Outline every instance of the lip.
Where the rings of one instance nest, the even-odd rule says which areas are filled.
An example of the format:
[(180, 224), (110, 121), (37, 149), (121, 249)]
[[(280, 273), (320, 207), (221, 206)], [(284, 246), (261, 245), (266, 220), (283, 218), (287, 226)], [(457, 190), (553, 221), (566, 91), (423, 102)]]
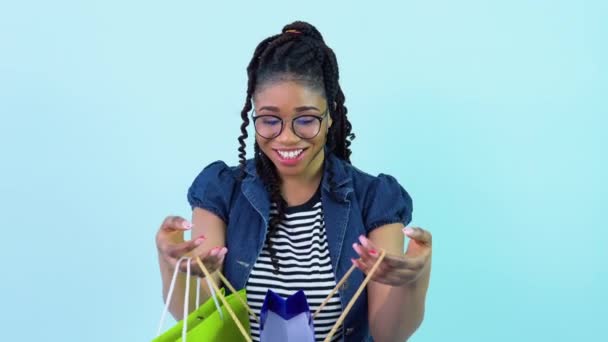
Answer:
[[(282, 165), (289, 166), (294, 166), (298, 164), (302, 159), (308, 148), (282, 148), (278, 149), (276, 148), (271, 149), (274, 151), (279, 161)], [(299, 150), (301, 149), (303, 150), (298, 157), (291, 159), (285, 159), (279, 154), (278, 150), (285, 151), (292, 151)]]
[(281, 148), (273, 147), (272, 149), (276, 151), (278, 150), (285, 151), (293, 151), (302, 149), (303, 150), (307, 149), (309, 147), (302, 147), (286, 148)]

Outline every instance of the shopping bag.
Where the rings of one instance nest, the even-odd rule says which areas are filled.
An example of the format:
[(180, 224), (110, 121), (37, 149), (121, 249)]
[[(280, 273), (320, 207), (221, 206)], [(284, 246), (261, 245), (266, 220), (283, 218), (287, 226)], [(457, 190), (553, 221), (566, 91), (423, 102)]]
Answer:
[[(200, 290), (200, 278), (197, 279), (196, 300), (197, 309), (188, 315), (188, 306), (190, 275), (190, 257), (184, 257), (179, 259), (175, 269), (158, 330), (157, 337), (151, 342), (179, 342), (246, 341), (250, 342), (249, 318), (248, 313), (253, 313), (246, 303), (246, 295), (245, 288), (237, 292), (219, 272), (220, 280), (233, 292), (227, 297), (223, 288), (219, 289), (212, 279), (201, 260), (197, 256), (196, 261), (203, 272), (212, 295), (206, 302), (199, 306)], [(180, 321), (162, 334), (160, 333), (168, 310), (181, 261), (187, 261), (187, 269), (184, 314), (186, 319)]]
[(267, 293), (260, 312), (260, 341), (308, 342), (315, 342), (313, 319), (309, 307), (306, 296), (301, 289), (286, 299), (283, 298), (269, 289)]
[[(187, 328), (186, 336), (187, 340), (182, 338), (183, 321), (179, 322), (161, 335), (153, 340), (153, 342), (171, 342), (194, 341), (198, 342), (225, 341), (245, 341), (235, 322), (229, 315), (225, 308), (221, 307), (221, 311), (218, 311), (213, 300), (211, 298), (189, 315), (186, 322)], [(242, 290), (237, 293), (226, 296), (227, 301), (241, 323), (248, 332), (249, 330), (249, 322), (247, 310), (241, 305), (239, 300), (234, 296), (237, 295), (246, 300), (245, 290)], [(220, 314), (223, 313), (223, 320)]]
[[(311, 315), (305, 293), (301, 290), (290, 296), (286, 299), (284, 299), (272, 291), (268, 289), (260, 314), (260, 342), (315, 342), (314, 319), (327, 304), (332, 297), (345, 282), (356, 268), (353, 264), (347, 272), (325, 299), (313, 315)], [(377, 261), (370, 270), (361, 284), (326, 337), (324, 342), (330, 342), (347, 315), (383, 260), (386, 255), (386, 251), (382, 250)]]

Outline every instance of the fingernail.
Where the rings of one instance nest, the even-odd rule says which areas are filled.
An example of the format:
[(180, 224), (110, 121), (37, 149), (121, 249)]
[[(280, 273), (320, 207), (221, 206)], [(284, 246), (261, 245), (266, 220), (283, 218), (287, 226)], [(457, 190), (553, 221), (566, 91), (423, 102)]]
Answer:
[(219, 252), (219, 249), (220, 248), (216, 247), (212, 249), (210, 253), (211, 256), (217, 256)]
[(377, 255), (377, 251), (373, 249), (371, 249), (370, 248), (369, 253), (373, 255)]
[(355, 248), (355, 250), (358, 246), (358, 244), (357, 243), (353, 243), (353, 248)]
[(364, 235), (360, 235), (358, 238), (361, 243), (361, 244), (365, 244), (366, 243), (365, 238), (365, 236)]
[(205, 240), (206, 238), (207, 237), (203, 234), (201, 235), (196, 239), (201, 239)]
[(407, 227), (403, 229), (403, 231), (406, 235), (410, 235), (414, 233), (414, 230), (408, 227)]
[(198, 246), (198, 245), (202, 244), (202, 243), (205, 239), (204, 237), (201, 237), (197, 238), (194, 242), (194, 244)]
[(190, 229), (192, 228), (192, 224), (190, 222), (186, 221), (185, 220), (182, 224), (183, 228), (186, 229)]

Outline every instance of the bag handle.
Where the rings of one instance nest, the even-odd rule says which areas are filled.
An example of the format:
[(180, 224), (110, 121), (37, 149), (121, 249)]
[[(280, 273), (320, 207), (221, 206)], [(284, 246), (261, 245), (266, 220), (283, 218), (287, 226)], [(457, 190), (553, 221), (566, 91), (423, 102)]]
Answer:
[[(239, 320), (234, 312), (221, 292), (217, 285), (214, 281), (210, 281), (211, 275), (198, 256), (195, 259), (195, 260), (199, 267), (200, 267), (211, 286), (210, 290), (215, 292), (235, 323), (243, 336), (247, 342), (252, 342), (251, 338)], [(242, 300), (238, 295), (236, 291), (235, 292), (230, 284), (229, 289), (237, 296), (243, 305), (250, 311), (251, 310)], [(228, 287), (229, 283), (221, 274), (221, 272), (217, 272)]]
[[(176, 263), (169, 289), (157, 331), (157, 336), (161, 335), (162, 330), (168, 311), (169, 306), (172, 298), (179, 269), (179, 267), (182, 261), (187, 261), (186, 285), (184, 303), (184, 312), (182, 328), (182, 341), (186, 342), (187, 324), (189, 297), (190, 274), (191, 268), (190, 264), (191, 258), (187, 257), (181, 257)], [(197, 290), (197, 303), (200, 298), (200, 285)], [(198, 281), (197, 284), (201, 284)]]
[[(236, 293), (238, 292), (232, 285), (228, 280), (222, 273), (218, 271), (216, 274), (217, 274), (220, 279), (220, 280), (232, 293)], [(237, 296), (238, 299), (242, 305), (246, 308), (249, 313), (258, 323), (260, 322), (258, 317), (257, 316), (246, 302), (239, 296)], [(200, 262), (199, 266), (204, 265)], [(199, 260), (195, 260), (198, 262), (199, 264)], [(201, 259), (199, 258), (197, 257), (197, 259)]]
[[(378, 259), (366, 276), (362, 283), (357, 290), (349, 302), (347, 306), (338, 319), (325, 339), (324, 342), (330, 342), (332, 338), (337, 331), (340, 326), (343, 322), (345, 318), (354, 305), (356, 301), (365, 288), (368, 282), (369, 282), (386, 255), (386, 251), (382, 250)], [(324, 306), (328, 303), (331, 298), (345, 282), (352, 273), (356, 267), (353, 265), (346, 273), (326, 298), (321, 305), (315, 312), (313, 316), (313, 320), (315, 318)]]
[(224, 315), (217, 297), (216, 293), (211, 284), (211, 280), (210, 279), (206, 277), (206, 282), (211, 293), (211, 296), (214, 302), (216, 309), (218, 312), (221, 320), (223, 321), (224, 319)]
[[(187, 319), (189, 312), (189, 297), (191, 273), (191, 257), (183, 256), (176, 263), (166, 300), (157, 331), (157, 336), (160, 336), (168, 311), (175, 287), (180, 264), (186, 260), (186, 279), (184, 305), (184, 313), (182, 323), (182, 341), (186, 342), (187, 328)], [(222, 320), (224, 319), (222, 311), (218, 301), (218, 297), (222, 302), (246, 340), (246, 341), (251, 342), (251, 339), (220, 291), (216, 284), (211, 280), (211, 276), (199, 257), (196, 257), (196, 262), (205, 275), (206, 280), (217, 310)], [(217, 272), (222, 282), (229, 288), (232, 293), (236, 294), (237, 292), (227, 279), (219, 272)], [(196, 307), (200, 307), (200, 290), (201, 278), (197, 276), (196, 301)], [(258, 318), (252, 310), (240, 296), (236, 296), (241, 303), (255, 319), (259, 322)]]

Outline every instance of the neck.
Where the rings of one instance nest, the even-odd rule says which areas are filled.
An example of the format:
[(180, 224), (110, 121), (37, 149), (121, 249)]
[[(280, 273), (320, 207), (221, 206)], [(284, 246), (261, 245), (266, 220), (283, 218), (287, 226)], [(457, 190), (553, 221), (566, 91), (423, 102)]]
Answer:
[(304, 203), (312, 196), (319, 186), (322, 179), (323, 171), (323, 165), (325, 157), (323, 150), (318, 156), (314, 159), (306, 170), (306, 171), (301, 174), (292, 176), (281, 176), (282, 182), (281, 189), (283, 195), (289, 206), (296, 205)]

